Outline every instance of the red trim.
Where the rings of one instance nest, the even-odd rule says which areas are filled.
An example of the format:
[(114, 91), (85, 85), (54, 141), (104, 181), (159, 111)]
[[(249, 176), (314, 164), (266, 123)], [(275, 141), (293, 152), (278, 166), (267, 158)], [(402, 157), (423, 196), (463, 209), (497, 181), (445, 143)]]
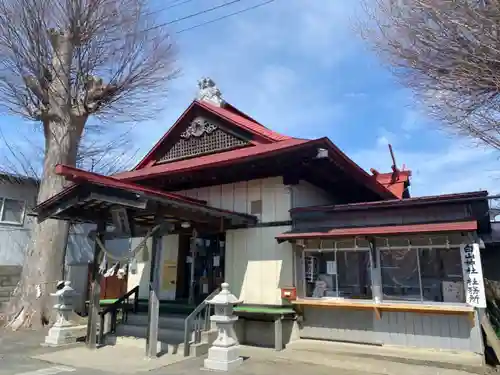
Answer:
[[(325, 143), (333, 155), (331, 156), (334, 161), (343, 165), (352, 171), (353, 177), (376, 193), (383, 199), (399, 198), (395, 194), (385, 187), (350, 159), (326, 137), (310, 141), (291, 137), (277, 133), (252, 120), (246, 115), (238, 114), (239, 110), (230, 111), (233, 106), (229, 105), (224, 108), (218, 107), (205, 102), (195, 100), (190, 105), (161, 139), (155, 145), (151, 150), (132, 171), (119, 174), (112, 177), (133, 181), (165, 174), (187, 172), (209, 167), (228, 165), (236, 161), (253, 158), (267, 157), (304, 144)], [(153, 156), (166, 140), (173, 130), (195, 106), (204, 109), (236, 126), (241, 128), (255, 135), (263, 141), (272, 142), (268, 144), (260, 144), (253, 142), (254, 146), (185, 160), (157, 165), (153, 165)]]
[(275, 142), (292, 139), (291, 137), (277, 133), (271, 130), (256, 122), (249, 120), (249, 119), (222, 107), (218, 107), (209, 103), (201, 101), (195, 101), (199, 106), (235, 125), (269, 141)]
[(320, 139), (310, 140), (293, 138), (288, 140), (229, 151), (168, 163), (158, 165), (129, 172), (126, 172), (113, 176), (119, 179), (133, 181), (163, 175), (170, 175), (176, 173), (184, 173), (211, 167), (217, 167), (234, 164), (236, 162), (268, 157), (288, 151), (304, 147), (315, 145), (326, 147), (332, 152), (331, 159), (348, 168), (352, 171), (353, 178), (357, 178), (360, 183), (369, 188), (376, 193), (383, 199), (392, 199), (397, 198), (394, 194), (380, 184), (370, 175), (350, 159), (327, 138), (325, 137)]
[(181, 115), (176, 121), (173, 125), (160, 139), (146, 155), (133, 169), (133, 171), (143, 168), (148, 165), (151, 159), (158, 149), (164, 142), (174, 129), (184, 118), (191, 110), (194, 106), (196, 102), (192, 102), (189, 106)]
[(402, 206), (409, 206), (421, 204), (432, 204), (443, 203), (453, 201), (459, 202), (465, 200), (486, 198), (488, 195), (488, 191), (480, 191), (476, 192), (471, 192), (439, 195), (433, 196), (427, 196), (399, 199), (384, 200), (372, 202), (366, 202), (354, 203), (335, 205), (300, 207), (292, 209), (291, 212), (326, 211), (345, 211), (366, 209), (375, 208), (380, 208)]
[[(118, 180), (114, 178), (101, 175), (95, 173), (89, 172), (70, 166), (58, 164), (55, 168), (56, 173), (63, 176), (68, 180), (78, 183), (92, 183), (97, 185), (137, 192), (141, 192), (153, 196), (191, 205), (192, 206), (208, 209), (214, 212), (216, 212), (254, 219), (254, 215), (250, 215), (212, 207), (205, 204), (206, 202), (176, 194), (156, 190), (144, 187), (139, 185)], [(48, 201), (52, 202), (62, 195), (67, 194), (70, 189), (74, 189), (76, 185), (73, 185), (47, 201), (43, 202), (38, 206), (46, 205)]]
[(123, 180), (128, 180), (132, 181), (168, 174), (188, 172), (218, 166), (231, 165), (238, 161), (268, 157), (283, 152), (323, 141), (323, 139), (310, 141), (298, 139), (290, 139), (290, 140), (250, 147), (233, 150), (169, 163), (161, 164), (129, 172), (121, 173), (113, 177)]
[[(152, 157), (178, 125), (180, 124), (192, 109), (197, 106), (227, 121), (232, 124), (249, 132), (260, 138), (262, 141), (269, 142), (276, 142), (284, 140), (292, 139), (292, 138), (272, 131), (264, 127), (264, 126), (253, 120), (247, 115), (236, 113), (240, 110), (234, 111), (229, 110), (234, 106), (228, 105), (228, 109), (221, 108), (202, 101), (194, 100), (176, 121), (173, 125), (153, 147), (146, 155), (133, 169), (134, 171), (146, 167), (151, 166)], [(260, 143), (251, 141), (253, 145)]]
[(398, 198), (393, 193), (382, 185), (375, 179), (351, 159), (334, 144), (330, 139), (325, 137), (325, 139), (330, 149), (338, 158), (333, 159), (337, 161), (340, 161), (350, 169), (354, 178), (359, 179), (357, 180), (365, 186), (370, 188), (381, 196), (381, 198), (390, 199)]
[(132, 183), (122, 181), (112, 177), (105, 176), (91, 172), (86, 171), (66, 165), (58, 164), (55, 168), (55, 173), (64, 176), (67, 180), (78, 183), (84, 182), (88, 182), (104, 186), (127, 190), (132, 190), (137, 192), (141, 192), (162, 197), (164, 198), (201, 205), (205, 205), (208, 202), (180, 195), (147, 188), (143, 186)]
[(371, 235), (391, 235), (404, 234), (421, 233), (442, 232), (465, 231), (473, 231), (477, 230), (477, 221), (466, 221), (464, 222), (454, 222), (442, 223), (424, 224), (402, 225), (371, 227), (345, 228), (335, 228), (328, 231), (322, 232), (290, 233), (284, 233), (276, 236), (276, 239), (281, 240), (312, 239), (310, 238), (332, 238), (356, 236)]

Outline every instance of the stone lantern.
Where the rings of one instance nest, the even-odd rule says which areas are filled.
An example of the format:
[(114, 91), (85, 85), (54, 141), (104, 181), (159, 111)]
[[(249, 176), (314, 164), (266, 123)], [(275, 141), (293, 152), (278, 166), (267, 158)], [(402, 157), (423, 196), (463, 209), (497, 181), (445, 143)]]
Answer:
[(238, 343), (233, 334), (234, 323), (238, 320), (237, 316), (233, 315), (233, 309), (235, 305), (241, 302), (230, 292), (228, 283), (222, 283), (221, 287), (222, 291), (206, 303), (214, 306), (214, 315), (209, 319), (216, 324), (218, 332), (218, 336), (214, 342), (208, 352), (208, 358), (204, 360), (204, 367), (211, 370), (228, 371), (240, 365), (244, 361), (238, 354)]
[(58, 346), (75, 342), (81, 331), (81, 327), (78, 326), (70, 320), (70, 316), (73, 312), (74, 298), (77, 294), (71, 286), (71, 281), (65, 281), (63, 287), (50, 295), (56, 299), (56, 303), (53, 307), (57, 315), (56, 321), (49, 331), (45, 339), (45, 344), (53, 346)]

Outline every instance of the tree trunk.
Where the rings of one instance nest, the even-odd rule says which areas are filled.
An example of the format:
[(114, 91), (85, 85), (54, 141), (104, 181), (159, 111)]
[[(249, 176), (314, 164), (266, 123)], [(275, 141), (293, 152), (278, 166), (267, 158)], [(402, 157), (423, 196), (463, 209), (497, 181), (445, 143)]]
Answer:
[[(49, 323), (52, 312), (53, 303), (50, 293), (55, 292), (56, 282), (61, 280), (62, 272), (61, 266), (64, 260), (66, 238), (69, 228), (69, 222), (49, 219), (41, 223), (34, 222), (31, 241), (26, 253), (20, 282), (10, 302), (10, 321), (9, 325), (13, 330), (23, 327), (39, 328)], [(55, 174), (54, 167), (59, 164), (75, 165), (77, 152), (83, 126), (70, 123), (69, 117), (65, 117), (69, 120), (65, 123), (53, 122), (46, 124), (46, 144), (43, 174), (37, 199), (38, 203), (42, 202), (60, 192), (65, 187), (65, 181), (63, 177)]]

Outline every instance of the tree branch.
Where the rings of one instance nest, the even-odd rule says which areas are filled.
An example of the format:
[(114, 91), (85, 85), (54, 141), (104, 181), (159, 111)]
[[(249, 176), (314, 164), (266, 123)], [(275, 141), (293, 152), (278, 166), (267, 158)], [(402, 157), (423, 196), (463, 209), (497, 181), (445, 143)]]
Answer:
[(365, 0), (364, 4), (369, 20), (360, 26), (361, 33), (383, 60), (391, 66), (392, 70), (404, 85), (412, 90), (431, 115), (435, 117), (457, 134), (472, 138), (500, 150), (499, 126), (500, 114), (500, 37), (499, 33), (500, 21), (500, 1), (472, 1), (466, 0), (450, 1), (428, 0), (375, 0), (371, 2)]

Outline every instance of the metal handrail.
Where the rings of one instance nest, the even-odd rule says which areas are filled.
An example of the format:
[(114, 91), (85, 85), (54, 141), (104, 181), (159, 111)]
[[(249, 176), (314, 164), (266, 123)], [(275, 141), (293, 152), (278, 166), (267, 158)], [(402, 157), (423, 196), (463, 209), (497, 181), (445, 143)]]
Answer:
[(194, 344), (201, 342), (201, 335), (203, 331), (209, 330), (210, 324), (210, 317), (211, 305), (206, 302), (212, 299), (215, 295), (219, 293), (221, 289), (218, 287), (199, 304), (186, 318), (184, 322), (184, 355), (185, 357), (189, 356), (190, 348), (190, 339), (192, 338)]
[(111, 323), (110, 332), (114, 333), (116, 331), (117, 321), (117, 313), (120, 308), (123, 314), (122, 318), (124, 322), (128, 320), (128, 309), (124, 309), (124, 305), (129, 305), (129, 298), (134, 295), (133, 313), (137, 313), (138, 309), (139, 299), (139, 286), (136, 286), (125, 294), (112, 304), (103, 309), (99, 312), (100, 318), (99, 337), (98, 344), (103, 346), (105, 315), (111, 312)]

